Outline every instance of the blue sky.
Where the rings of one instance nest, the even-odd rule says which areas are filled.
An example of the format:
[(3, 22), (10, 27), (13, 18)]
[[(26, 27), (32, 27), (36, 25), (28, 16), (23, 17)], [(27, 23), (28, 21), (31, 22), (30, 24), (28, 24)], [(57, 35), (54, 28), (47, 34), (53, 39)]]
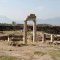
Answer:
[(20, 20), (25, 20), (25, 19), (27, 16), (28, 15), (31, 13), (32, 13), (36, 14), (37, 18), (38, 19), (42, 19), (47, 20), (45, 19), (53, 18), (60, 17), (60, 0), (0, 0), (0, 16), (8, 16), (6, 17), (13, 19), (18, 20), (22, 21)]

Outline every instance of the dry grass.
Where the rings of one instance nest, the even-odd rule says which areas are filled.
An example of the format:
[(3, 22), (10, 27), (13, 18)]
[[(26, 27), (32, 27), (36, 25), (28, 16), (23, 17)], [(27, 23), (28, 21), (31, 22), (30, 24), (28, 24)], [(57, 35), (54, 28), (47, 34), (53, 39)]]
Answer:
[(60, 50), (53, 50), (49, 53), (53, 59), (54, 60), (60, 60)]
[[(21, 41), (19, 43), (20, 43), (19, 47), (18, 46), (9, 46), (7, 41), (0, 41), (0, 60), (18, 60), (19, 59), (19, 60), (40, 60), (41, 59), (41, 60), (49, 60), (50, 59), (50, 60), (52, 59), (52, 60), (60, 60), (60, 49), (57, 48), (60, 47), (60, 46), (57, 46), (57, 47), (51, 47), (46, 44), (42, 44), (39, 42), (35, 44), (33, 44), (31, 43), (30, 45), (28, 44), (26, 45), (26, 44), (22, 44), (22, 43), (20, 43)], [(6, 34), (22, 34), (23, 32), (20, 31), (3, 31), (4, 33), (6, 33)], [(33, 33), (28, 32), (28, 35)], [(29, 40), (29, 44), (31, 40)], [(41, 34), (38, 32), (38, 34)], [(57, 50), (54, 50), (57, 49)], [(51, 56), (51, 57), (48, 56)], [(7, 55), (5, 56), (5, 55)], [(16, 57), (18, 57), (16, 58)], [(19, 58), (17, 59), (17, 58)], [(49, 59), (48, 59), (49, 58)], [(51, 59), (50, 58), (51, 58)]]
[(41, 51), (36, 51), (35, 50), (34, 55), (38, 55), (42, 56), (46, 54), (47, 53), (45, 53)]
[(0, 60), (17, 60), (17, 58), (9, 56), (0, 56)]

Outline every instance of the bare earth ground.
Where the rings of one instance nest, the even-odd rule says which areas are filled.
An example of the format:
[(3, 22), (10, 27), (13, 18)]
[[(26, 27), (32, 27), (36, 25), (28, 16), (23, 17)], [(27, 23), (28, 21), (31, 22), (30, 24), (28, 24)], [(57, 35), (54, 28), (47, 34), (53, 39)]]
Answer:
[[(38, 42), (34, 44), (31, 43), (26, 45), (21, 45), (20, 47), (16, 46), (12, 46), (8, 45), (8, 42), (6, 41), (0, 41), (0, 56), (11, 56), (17, 58), (17, 60), (60, 60), (60, 45), (47, 45), (46, 43), (42, 44), (41, 42)], [(18, 31), (17, 33), (19, 33)], [(10, 58), (9, 60), (11, 60)], [(9, 33), (9, 32), (8, 31), (8, 33)], [(11, 32), (10, 31), (10, 33), (11, 33)], [(1, 60), (1, 59), (0, 58), (0, 60)], [(6, 60), (6, 59), (5, 58), (5, 60)], [(14, 60), (15, 60), (15, 59), (14, 58)]]
[[(48, 47), (46, 44), (45, 45), (40, 43), (41, 44), (37, 44), (33, 45), (31, 44), (24, 46), (19, 47), (17, 46), (13, 47), (15, 46), (8, 46), (8, 45), (7, 41), (0, 41), (0, 56), (12, 56), (18, 58), (18, 60), (60, 60), (60, 48), (56, 47), (58, 46), (54, 46), (54, 47), (49, 45)], [(57, 53), (57, 57), (56, 55)], [(59, 56), (59, 57), (58, 58), (58, 56)]]

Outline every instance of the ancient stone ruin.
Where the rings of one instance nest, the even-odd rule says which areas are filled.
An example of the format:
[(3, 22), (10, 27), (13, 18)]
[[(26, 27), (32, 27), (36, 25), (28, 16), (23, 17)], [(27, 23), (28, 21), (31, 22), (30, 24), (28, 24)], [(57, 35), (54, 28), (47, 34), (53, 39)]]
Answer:
[(27, 16), (26, 20), (24, 22), (24, 38), (23, 39), (25, 44), (27, 44), (27, 21), (33, 21), (33, 44), (36, 39), (36, 18), (35, 14), (29, 14), (31, 15)]

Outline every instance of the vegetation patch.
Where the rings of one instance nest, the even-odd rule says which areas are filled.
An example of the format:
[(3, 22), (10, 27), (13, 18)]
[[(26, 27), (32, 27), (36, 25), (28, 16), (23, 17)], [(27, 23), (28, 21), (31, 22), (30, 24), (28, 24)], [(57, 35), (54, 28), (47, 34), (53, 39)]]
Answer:
[(60, 60), (60, 50), (54, 50), (49, 53), (53, 59), (54, 60)]
[(36, 46), (36, 44), (32, 44), (32, 46)]
[(46, 54), (46, 53), (40, 51), (36, 51), (35, 50), (34, 55), (38, 55), (42, 56)]
[(21, 42), (20, 46), (28, 46), (28, 44), (22, 44)]

